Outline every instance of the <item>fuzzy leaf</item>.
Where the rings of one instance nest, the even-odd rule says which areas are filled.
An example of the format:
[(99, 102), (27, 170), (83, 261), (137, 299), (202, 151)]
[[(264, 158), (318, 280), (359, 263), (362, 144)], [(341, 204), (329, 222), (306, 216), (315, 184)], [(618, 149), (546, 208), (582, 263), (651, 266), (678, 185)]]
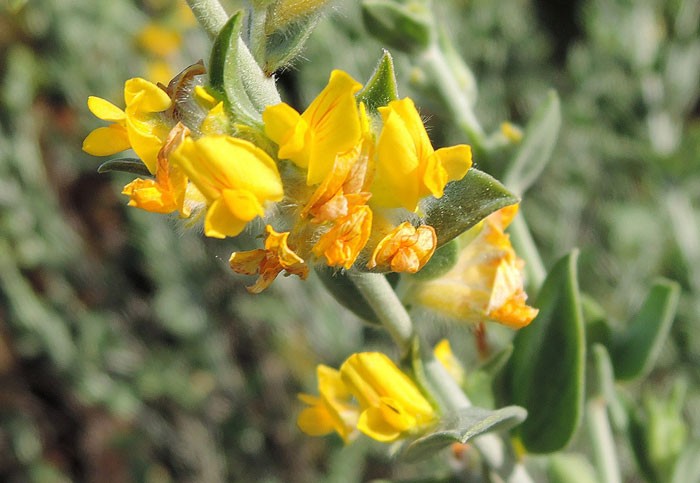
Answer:
[(139, 158), (119, 158), (106, 161), (97, 168), (98, 173), (105, 173), (113, 171), (131, 173), (140, 176), (152, 177), (152, 175), (144, 163)]
[(430, 457), (437, 452), (454, 443), (465, 443), (475, 437), (488, 432), (510, 429), (525, 420), (527, 413), (523, 408), (516, 406), (509, 406), (495, 410), (491, 410), (475, 407), (466, 408), (457, 413), (445, 416), (434, 432), (419, 438), (407, 445), (401, 454), (401, 458), (407, 461), (416, 461)]
[(210, 67), (210, 85), (225, 96), (227, 106), (240, 122), (251, 125), (259, 125), (262, 121), (261, 112), (269, 105), (277, 104), (281, 101), (273, 79), (265, 75), (240, 37), (243, 20), (243, 14), (240, 10), (228, 20), (215, 39), (211, 54)]
[(472, 167), (462, 179), (447, 184), (442, 197), (438, 199), (430, 197), (423, 200), (420, 207), (425, 216), (425, 223), (434, 227), (436, 231), (438, 248), (461, 234), (478, 223), (492, 213), (503, 207), (518, 203), (519, 199), (496, 180), (489, 175)]
[(549, 160), (556, 142), (561, 123), (561, 112), (559, 98), (555, 91), (551, 91), (545, 101), (537, 110), (527, 125), (523, 139), (515, 157), (503, 177), (504, 183), (517, 194), (522, 195), (537, 179)]
[(510, 389), (513, 403), (523, 406), (529, 411), (528, 419), (518, 429), (519, 436), (525, 448), (532, 453), (550, 453), (560, 450), (569, 442), (581, 420), (584, 396), (585, 345), (584, 328), (577, 277), (576, 263), (578, 252), (574, 251), (560, 260), (550, 272), (534, 305), (540, 309), (539, 314), (530, 325), (520, 330), (514, 340), (514, 349), (510, 367)]
[(613, 339), (611, 351), (616, 380), (629, 380), (641, 377), (649, 371), (658, 356), (664, 341), (671, 327), (676, 311), (680, 290), (677, 283), (666, 280), (661, 280), (652, 287), (640, 311), (629, 324), (626, 331)]
[(291, 63), (301, 52), (304, 46), (320, 17), (312, 15), (304, 17), (281, 30), (276, 30), (266, 37), (265, 48), (264, 71), (269, 75)]
[(390, 101), (398, 99), (398, 90), (393, 61), (391, 54), (385, 50), (375, 70), (370, 78), (363, 88), (357, 95), (358, 101), (363, 102), (370, 113), (376, 112), (378, 107), (386, 106)]

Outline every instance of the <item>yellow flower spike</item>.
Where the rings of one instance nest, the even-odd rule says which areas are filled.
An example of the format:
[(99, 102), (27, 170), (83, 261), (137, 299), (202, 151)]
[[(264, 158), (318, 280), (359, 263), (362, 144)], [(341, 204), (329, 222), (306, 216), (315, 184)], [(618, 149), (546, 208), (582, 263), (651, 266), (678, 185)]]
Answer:
[(341, 267), (348, 269), (352, 266), (369, 239), (372, 223), (372, 211), (367, 205), (356, 206), (347, 216), (336, 219), (330, 230), (323, 235), (312, 249), (314, 254), (318, 257), (324, 256), (328, 265), (334, 267)]
[(266, 136), (279, 145), (278, 158), (289, 159), (301, 168), (307, 169), (307, 185), (313, 185), (322, 182), (332, 168), (337, 155), (342, 154), (354, 148), (362, 138), (362, 126), (357, 103), (354, 94), (361, 89), (361, 85), (344, 72), (339, 70), (334, 70), (326, 87), (301, 115), (285, 103), (267, 107), (263, 113)]
[(248, 292), (259, 293), (268, 287), (283, 270), (287, 276), (293, 274), (299, 276), (302, 280), (307, 278), (309, 271), (307, 264), (294, 251), (289, 248), (288, 243), (289, 232), (278, 233), (269, 224), (266, 228), (267, 236), (264, 249), (260, 249), (243, 252), (233, 252), (229, 261), (231, 269), (237, 273), (248, 275), (260, 275), (254, 285), (247, 287)]
[(356, 426), (359, 412), (358, 407), (351, 401), (352, 396), (343, 382), (339, 371), (324, 365), (318, 365), (317, 370), (319, 396), (304, 394), (298, 395), (301, 401), (311, 406), (302, 410), (297, 421), (298, 425), (303, 432), (312, 436), (320, 436), (336, 431), (347, 444), (356, 434), (355, 426)]
[(434, 227), (427, 225), (422, 225), (416, 228), (408, 222), (403, 222), (381, 240), (376, 247), (367, 266), (370, 270), (376, 267), (397, 272), (416, 273), (428, 262), (436, 249), (437, 239)]
[(373, 202), (382, 207), (402, 207), (415, 212), (419, 200), (425, 196), (432, 195), (439, 199), (443, 194), (444, 186), (450, 181), (461, 179), (466, 174), (472, 163), (470, 146), (460, 145), (434, 150), (431, 144), (424, 126), (412, 100), (406, 98), (390, 102), (387, 106), (378, 108), (384, 123), (376, 148), (376, 174), (372, 188)]
[(459, 385), (463, 384), (465, 376), (465, 372), (463, 367), (459, 360), (455, 357), (448, 339), (442, 339), (434, 348), (433, 352), (436, 358)]
[(171, 106), (172, 101), (165, 91), (154, 84), (141, 78), (132, 78), (125, 83), (124, 94), (126, 106), (124, 110), (103, 99), (91, 95), (88, 99), (88, 107), (95, 116), (103, 120), (113, 122), (112, 126), (99, 128), (91, 132), (83, 142), (83, 150), (92, 155), (101, 156), (111, 155), (131, 147), (146, 165), (151, 173), (155, 173), (158, 153), (162, 147), (174, 122), (167, 119), (163, 113)]
[(435, 421), (436, 417), (434, 409), (421, 393), (413, 381), (405, 374), (384, 354), (375, 352), (352, 354), (340, 368), (341, 379), (358, 401), (362, 412), (358, 421), (358, 429), (372, 438), (384, 442), (394, 441), (407, 433), (417, 433)]
[(227, 136), (204, 136), (195, 141), (188, 137), (171, 155), (171, 162), (181, 168), (207, 201), (208, 206), (204, 229), (206, 236), (220, 238), (239, 235), (248, 222), (259, 216), (264, 216), (264, 205), (268, 202), (276, 202), (281, 200), (284, 194), (281, 179), (275, 163), (264, 151), (247, 141)]
[(471, 323), (489, 320), (503, 324), (516, 329), (527, 325), (537, 316), (538, 310), (526, 304), (527, 295), (524, 290), (523, 266), (524, 262), (518, 258), (504, 229), (511, 221), (517, 211), (517, 207), (508, 207), (498, 211), (487, 217), (475, 238), (461, 251), (457, 262), (451, 270), (440, 278), (417, 284), (412, 292), (413, 300), (417, 303), (444, 315)]
[(147, 211), (157, 213), (169, 213), (178, 210), (183, 218), (190, 215), (190, 207), (185, 204), (188, 181), (184, 173), (177, 167), (170, 164), (168, 158), (171, 152), (183, 142), (189, 131), (183, 124), (178, 123), (171, 131), (163, 147), (159, 152), (157, 157), (158, 161), (155, 174), (155, 179), (136, 179), (124, 187), (122, 193), (130, 197), (129, 206), (140, 208)]

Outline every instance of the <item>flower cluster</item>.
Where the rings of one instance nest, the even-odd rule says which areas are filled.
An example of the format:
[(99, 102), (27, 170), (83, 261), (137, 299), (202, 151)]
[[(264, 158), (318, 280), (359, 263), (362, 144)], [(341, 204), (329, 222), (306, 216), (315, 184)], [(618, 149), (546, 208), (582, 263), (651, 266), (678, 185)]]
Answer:
[(110, 155), (132, 147), (154, 178), (135, 180), (124, 188), (130, 205), (158, 213), (178, 212), (183, 218), (199, 212), (204, 215), (204, 235), (219, 238), (238, 236), (256, 217), (267, 220), (265, 248), (231, 254), (230, 265), (235, 272), (259, 276), (249, 290), (256, 293), (264, 289), (282, 272), (305, 278), (311, 263), (322, 263), (332, 267), (348, 269), (359, 263), (367, 270), (415, 273), (422, 268), (436, 250), (437, 238), (433, 226), (417, 223), (419, 202), (424, 196), (442, 197), (446, 183), (463, 178), (471, 165), (471, 150), (466, 144), (434, 150), (414, 103), (409, 98), (394, 100), (370, 113), (357, 95), (363, 86), (343, 71), (333, 71), (328, 84), (302, 114), (285, 103), (269, 106), (263, 111), (261, 132), (243, 139), (241, 126), (228, 121), (223, 103), (198, 80), (204, 69), (199, 64), (172, 80), (168, 87), (153, 84), (143, 79), (130, 79), (125, 86), (125, 111), (100, 98), (91, 97), (87, 105), (98, 118), (114, 123), (93, 131), (84, 142), (83, 150), (95, 155)]
[(354, 353), (336, 370), (324, 365), (318, 365), (317, 372), (319, 396), (300, 394), (300, 399), (309, 406), (299, 414), (298, 426), (307, 434), (317, 436), (324, 435), (335, 431), (347, 442), (357, 435), (357, 430), (378, 441), (390, 442), (409, 435), (423, 432), (438, 420), (436, 411), (423, 395), (414, 382), (385, 355), (377, 352)]

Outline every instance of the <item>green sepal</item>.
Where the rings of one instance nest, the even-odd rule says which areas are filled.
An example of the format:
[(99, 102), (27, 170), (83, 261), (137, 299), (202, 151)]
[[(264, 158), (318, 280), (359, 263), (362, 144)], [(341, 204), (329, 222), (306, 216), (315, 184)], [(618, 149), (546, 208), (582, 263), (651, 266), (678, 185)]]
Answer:
[(433, 17), (428, 2), (421, 0), (362, 0), (362, 16), (367, 31), (385, 44), (402, 51), (410, 53), (416, 53), (428, 48), (433, 41)]
[(243, 12), (238, 10), (227, 22), (216, 37), (212, 48), (209, 73), (209, 80), (211, 87), (223, 94), (228, 108), (234, 116), (236, 121), (251, 125), (260, 125), (262, 121), (262, 113), (266, 106), (278, 104), (281, 100), (275, 86), (273, 78), (267, 77), (255, 61), (252, 55), (240, 36), (243, 23)]
[(443, 275), (453, 268), (459, 257), (460, 244), (456, 240), (452, 240), (436, 250), (428, 262), (421, 270), (414, 274), (404, 275), (412, 280), (419, 281), (425, 281), (434, 279)]
[(534, 305), (541, 311), (530, 325), (520, 330), (514, 338), (514, 349), (509, 368), (509, 388), (512, 402), (526, 408), (529, 413), (528, 419), (516, 430), (524, 448), (533, 453), (550, 453), (562, 449), (569, 442), (581, 421), (584, 398), (585, 346), (584, 327), (578, 285), (576, 263), (579, 252), (573, 251), (556, 263), (548, 275)]
[(120, 172), (124, 172), (141, 176), (146, 176), (151, 177), (153, 176), (143, 162), (138, 158), (118, 158), (106, 161), (97, 168), (97, 172), (101, 174), (115, 171)]
[(614, 337), (610, 348), (616, 379), (621, 380), (629, 380), (642, 377), (651, 369), (658, 355), (670, 329), (676, 312), (680, 290), (677, 283), (667, 280), (659, 280), (651, 289), (640, 311), (630, 322), (624, 332)]
[[(313, 268), (317, 275), (325, 287), (336, 300), (343, 306), (367, 322), (372, 324), (381, 325), (381, 322), (355, 285), (345, 272), (346, 271), (324, 265), (318, 265)], [(389, 273), (385, 275), (392, 287), (397, 286), (399, 279), (399, 274), (393, 273)]]
[(448, 183), (441, 198), (428, 197), (421, 201), (420, 209), (425, 215), (425, 223), (434, 227), (437, 235), (437, 247), (441, 246), (463, 233), (497, 210), (504, 207), (518, 203), (519, 199), (491, 176), (472, 167), (461, 180)]
[(492, 410), (476, 407), (465, 408), (455, 413), (443, 416), (436, 429), (429, 434), (423, 436), (409, 443), (400, 454), (401, 459), (411, 462), (427, 458), (456, 442), (464, 444), (473, 438), (488, 432), (507, 430), (523, 422), (527, 416), (527, 411), (521, 407), (515, 406), (509, 406), (496, 410)]
[(303, 17), (303, 18), (287, 26), (283, 29), (275, 31), (267, 36), (265, 42), (265, 55), (263, 67), (264, 72), (269, 75), (286, 66), (296, 57), (300, 54), (311, 33), (319, 20), (320, 16), (316, 15)]
[(357, 93), (357, 100), (364, 103), (367, 108), (369, 113), (376, 113), (378, 108), (386, 105), (393, 100), (398, 99), (398, 89), (392, 55), (385, 49), (378, 64), (370, 78), (361, 90)]
[(550, 158), (556, 142), (561, 124), (561, 111), (559, 98), (555, 91), (551, 91), (545, 101), (540, 105), (527, 125), (525, 131), (524, 136), (513, 160), (503, 176), (504, 184), (520, 196), (537, 180)]
[(583, 455), (575, 453), (559, 453), (550, 457), (548, 461), (548, 475), (550, 483), (599, 483), (595, 471), (593, 467)]

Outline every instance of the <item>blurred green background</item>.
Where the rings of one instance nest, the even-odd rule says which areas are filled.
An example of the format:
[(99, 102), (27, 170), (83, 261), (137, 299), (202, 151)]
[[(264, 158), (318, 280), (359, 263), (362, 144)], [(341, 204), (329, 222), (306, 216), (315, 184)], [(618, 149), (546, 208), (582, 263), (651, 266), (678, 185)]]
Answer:
[[(123, 82), (134, 75), (162, 81), (208, 54), (209, 41), (179, 2), (167, 0), (3, 0), (0, 4), (0, 480), (11, 482), (84, 481), (88, 482), (351, 481), (420, 475), (421, 465), (392, 465), (381, 447), (362, 441), (344, 449), (339, 438), (309, 438), (296, 429), (297, 391), (313, 391), (316, 363), (338, 365), (350, 352), (383, 344), (385, 336), (363, 325), (328, 296), (317, 281), (278, 280), (264, 295), (251, 296), (226, 264), (236, 241), (209, 240), (172, 219), (128, 208), (119, 192), (130, 176), (96, 174), (100, 160), (80, 151), (82, 138), (101, 123), (86, 110), (87, 95), (101, 96), (121, 106)], [(660, 275), (679, 281), (683, 289), (679, 314), (657, 367), (647, 380), (626, 389), (637, 397), (664, 397), (675, 384), (688, 390), (681, 415), (694, 440), (700, 438), (700, 109), (700, 0), (499, 0), (439, 0), (435, 9), (480, 86), (476, 114), (489, 132), (506, 120), (523, 125), (552, 87), (562, 99), (563, 125), (552, 161), (521, 204), (547, 267), (573, 247), (581, 247), (581, 289), (606, 310), (611, 324), (623, 324), (638, 309), (651, 282)], [(342, 68), (360, 80), (369, 78), (383, 47), (364, 30), (356, 1), (333, 1), (300, 58), (279, 76), (285, 98), (302, 108), (324, 87), (331, 69)], [(465, 142), (407, 54), (395, 53), (401, 95), (416, 98), (436, 146)], [(627, 481), (641, 481), (630, 453), (621, 454)], [(475, 159), (477, 167), (499, 177), (506, 166), (496, 158), (488, 165)], [(441, 336), (452, 330), (426, 321), (427, 331)]]

